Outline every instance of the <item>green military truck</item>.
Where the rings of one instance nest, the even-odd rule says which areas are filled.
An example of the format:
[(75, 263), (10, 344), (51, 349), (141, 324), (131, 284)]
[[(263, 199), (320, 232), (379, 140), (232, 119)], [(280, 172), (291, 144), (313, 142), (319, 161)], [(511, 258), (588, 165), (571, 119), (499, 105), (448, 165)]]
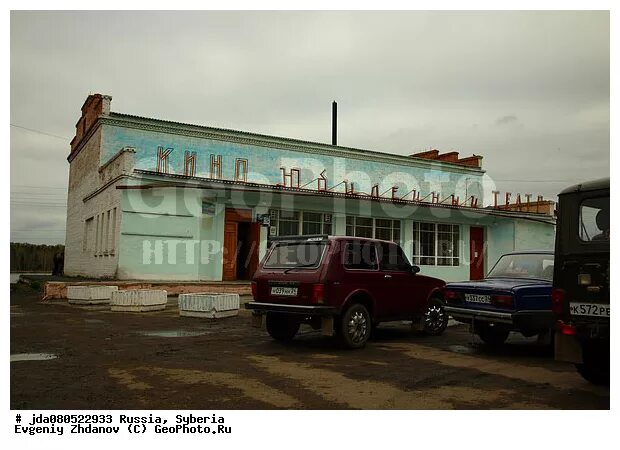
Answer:
[(555, 350), (556, 360), (574, 363), (580, 374), (587, 380), (596, 384), (609, 384), (610, 366), (610, 179), (606, 178), (579, 184), (563, 190), (559, 195), (558, 217), (556, 235), (552, 304), (553, 311), (556, 315)]

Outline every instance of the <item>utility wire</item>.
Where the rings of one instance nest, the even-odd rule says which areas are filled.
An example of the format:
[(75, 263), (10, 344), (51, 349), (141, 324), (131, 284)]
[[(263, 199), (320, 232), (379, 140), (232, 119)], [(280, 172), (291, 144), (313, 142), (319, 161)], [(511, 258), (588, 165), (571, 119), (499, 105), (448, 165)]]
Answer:
[(47, 189), (57, 189), (66, 190), (66, 187), (57, 187), (38, 185), (40, 186), (24, 185), (13, 185), (13, 187), (20, 188), (28, 188)]
[(14, 124), (10, 124), (10, 126), (24, 130), (35, 133), (52, 137), (66, 141), (71, 140), (68, 138), (49, 133), (34, 129), (29, 128)]

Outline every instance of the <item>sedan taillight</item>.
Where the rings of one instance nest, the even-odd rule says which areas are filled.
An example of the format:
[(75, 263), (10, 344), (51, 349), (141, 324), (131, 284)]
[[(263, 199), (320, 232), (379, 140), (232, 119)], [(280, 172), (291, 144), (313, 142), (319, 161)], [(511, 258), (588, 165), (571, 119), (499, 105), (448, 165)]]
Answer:
[(491, 298), (491, 303), (495, 305), (501, 306), (512, 307), (514, 304), (514, 299), (512, 295), (492, 295)]
[(444, 301), (449, 302), (453, 301), (457, 302), (461, 300), (461, 295), (457, 291), (449, 290), (444, 290), (443, 293)]

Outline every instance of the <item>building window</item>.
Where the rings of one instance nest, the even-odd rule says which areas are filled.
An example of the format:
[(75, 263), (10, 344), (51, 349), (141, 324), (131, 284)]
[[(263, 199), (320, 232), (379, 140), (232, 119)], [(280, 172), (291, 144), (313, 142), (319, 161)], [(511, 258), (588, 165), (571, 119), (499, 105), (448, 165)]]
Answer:
[(346, 235), (350, 236), (381, 239), (400, 243), (400, 220), (384, 219), (376, 219), (367, 217), (347, 216), (346, 219)]
[(299, 227), (300, 221), (300, 211), (279, 211), (279, 216), (277, 226), (277, 235), (282, 236), (299, 235), (300, 233)]
[(96, 225), (95, 246), (94, 250), (95, 256), (98, 256), (98, 254), (100, 246), (100, 238), (101, 218), (99, 214), (95, 215)]
[(460, 241), (460, 229), (459, 225), (418, 222), (413, 222), (413, 241), (414, 245), (413, 254), (413, 258), (414, 264), (421, 265), (448, 266), (458, 266), (460, 263), (459, 255)]
[(83, 251), (86, 252), (92, 250), (92, 241), (93, 227), (94, 217), (89, 217), (91, 218), (86, 219), (85, 223), (83, 241)]
[(270, 235), (275, 236), (281, 236), (319, 234), (331, 234), (332, 230), (332, 218), (331, 214), (303, 211), (270, 210), (270, 218), (271, 222), (270, 231)]
[(110, 216), (111, 212), (109, 209), (108, 211), (104, 213), (105, 221), (105, 228), (104, 249), (104, 254), (107, 255), (110, 247), (109, 243), (110, 235)]
[(114, 255), (115, 250), (116, 240), (116, 230), (117, 212), (117, 208), (114, 208), (110, 211), (112, 211), (111, 225), (111, 235), (110, 254)]

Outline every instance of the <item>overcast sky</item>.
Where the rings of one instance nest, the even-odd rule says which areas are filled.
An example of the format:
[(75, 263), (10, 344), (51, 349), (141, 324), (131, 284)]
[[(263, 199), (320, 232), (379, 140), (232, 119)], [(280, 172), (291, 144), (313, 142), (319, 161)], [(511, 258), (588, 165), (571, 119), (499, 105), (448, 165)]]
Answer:
[(501, 191), (541, 194), (552, 200), (562, 188), (579, 181), (609, 175), (609, 13), (600, 12), (411, 12), (118, 12), (12, 12), (11, 21), (11, 240), (41, 243), (64, 242), (66, 190), (69, 166), (66, 160), (82, 104), (89, 92), (113, 95), (112, 110), (130, 114), (330, 143), (331, 100), (339, 103), (339, 145), (407, 155), (430, 148), (484, 156), (483, 167)]

